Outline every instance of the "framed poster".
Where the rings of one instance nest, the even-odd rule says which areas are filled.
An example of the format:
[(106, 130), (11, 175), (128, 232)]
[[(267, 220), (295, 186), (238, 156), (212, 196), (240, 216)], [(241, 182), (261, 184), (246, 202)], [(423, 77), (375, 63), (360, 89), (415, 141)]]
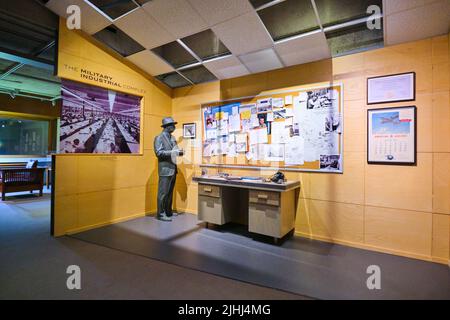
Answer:
[(196, 137), (196, 124), (194, 123), (186, 123), (188, 124), (183, 124), (183, 138), (191, 139), (195, 139)]
[(389, 103), (407, 101), (411, 101), (415, 100), (415, 89), (416, 75), (414, 71), (409, 73), (405, 73), (383, 76), (367, 78), (367, 104), (370, 105), (372, 104)]
[(406, 107), (399, 107), (376, 109), (369, 109), (367, 112), (368, 117), (367, 121), (368, 127), (368, 151), (367, 155), (369, 164), (385, 164), (412, 165), (416, 165), (416, 127), (416, 106), (408, 106)]
[(141, 97), (136, 96), (86, 84), (62, 79), (62, 111), (60, 133), (60, 153), (101, 154), (113, 154), (117, 153), (132, 154), (140, 154), (141, 116)]

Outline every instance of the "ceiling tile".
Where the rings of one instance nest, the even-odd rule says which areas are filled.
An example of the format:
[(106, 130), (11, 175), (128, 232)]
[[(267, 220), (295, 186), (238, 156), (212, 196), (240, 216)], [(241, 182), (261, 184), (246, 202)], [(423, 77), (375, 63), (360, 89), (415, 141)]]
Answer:
[(117, 1), (105, 0), (86, 0), (89, 2), (105, 14), (112, 19), (116, 19), (121, 16), (139, 7), (136, 3), (131, 0), (121, 0)]
[(149, 50), (146, 50), (139, 52), (126, 58), (137, 66), (151, 75), (154, 76), (175, 71), (173, 67), (172, 67), (167, 63)]
[(262, 51), (255, 52), (240, 56), (239, 58), (252, 73), (256, 73), (270, 70), (275, 69), (282, 68), (283, 66), (275, 52), (272, 48), (261, 50)]
[[(384, 45), (383, 28), (371, 30), (367, 28), (367, 24), (364, 22), (359, 24), (339, 29), (334, 31), (326, 32), (327, 41), (330, 48), (331, 54), (334, 57), (351, 54), (383, 47)], [(380, 26), (383, 26), (382, 21)]]
[(145, 48), (143, 47), (122, 31), (115, 26), (111, 25), (93, 35), (94, 39), (95, 38), (117, 52), (121, 55), (125, 57), (136, 53), (144, 50)]
[(178, 71), (190, 80), (195, 84), (196, 84), (213, 81), (217, 80), (215, 76), (206, 68), (202, 65)]
[(286, 0), (277, 4), (258, 11), (259, 16), (274, 40), (277, 40), (308, 32), (319, 28), (317, 18), (310, 0)]
[(114, 24), (147, 49), (151, 49), (176, 40), (176, 37), (172, 35), (163, 28), (146, 12), (142, 9), (139, 9), (115, 21)]
[(202, 60), (209, 59), (225, 55), (230, 54), (229, 50), (224, 46), (211, 29), (209, 29), (199, 33), (189, 36), (180, 40), (190, 49)]
[(194, 8), (210, 26), (217, 24), (249, 12), (253, 9), (249, 2), (245, 0), (226, 0), (228, 1), (220, 0), (188, 0)]
[(241, 16), (232, 19), (212, 27), (212, 29), (219, 38), (224, 44), (233, 54), (238, 55), (271, 47), (273, 42), (257, 14), (253, 11)]
[(385, 41), (387, 45), (391, 45), (405, 42), (414, 41), (439, 35), (447, 34), (449, 30), (450, 12), (450, 4), (448, 0), (442, 0), (423, 7), (421, 7), (389, 15), (386, 18), (386, 37)]
[(172, 88), (184, 87), (185, 86), (191, 85), (192, 84), (176, 72), (172, 72), (172, 73), (165, 74), (157, 76), (156, 78)]
[(275, 0), (250, 0), (250, 2), (255, 9), (256, 9), (273, 1)]
[(196, 58), (194, 57), (176, 41), (175, 41), (156, 48), (152, 49), (153, 52), (163, 59), (169, 63), (175, 68), (177, 68), (198, 62)]
[(243, 64), (234, 56), (225, 57), (205, 62), (204, 65), (207, 68), (219, 79), (227, 79), (241, 76), (249, 74), (249, 72)]
[(439, 0), (389, 0), (384, 2), (384, 6), (383, 10), (386, 15), (390, 15), (391, 14), (416, 8), (422, 6), (430, 4), (434, 2), (441, 1)]
[(275, 44), (275, 49), (286, 66), (289, 66), (306, 63), (325, 59), (331, 57), (331, 55), (326, 38), (323, 32), (319, 31), (308, 35), (303, 36), (290, 40)]
[(67, 7), (73, 4), (80, 7), (82, 14), (81, 24), (82, 30), (91, 35), (98, 32), (106, 27), (112, 22), (102, 15), (89, 5), (82, 0), (50, 0), (46, 5), (48, 8), (57, 14), (62, 17), (67, 18)]
[(340, 1), (332, 0), (315, 0), (316, 5), (321, 22), (324, 27), (339, 24), (369, 16), (371, 13), (367, 14), (367, 10), (369, 6), (374, 5), (378, 6), (382, 10), (383, 4), (383, 0), (338, 0)]
[(182, 38), (202, 31), (208, 28), (207, 24), (186, 0), (154, 0), (147, 3), (142, 8), (148, 13), (162, 26), (177, 38)]

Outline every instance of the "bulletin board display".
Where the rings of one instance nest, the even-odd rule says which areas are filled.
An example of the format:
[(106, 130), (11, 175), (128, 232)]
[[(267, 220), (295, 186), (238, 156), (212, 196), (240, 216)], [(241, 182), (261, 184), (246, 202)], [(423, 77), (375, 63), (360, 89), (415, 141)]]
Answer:
[(337, 173), (343, 173), (343, 84), (333, 84), (300, 89), (279, 91), (273, 93), (219, 102), (208, 103), (201, 105), (202, 129), (202, 165), (214, 167), (245, 168), (278, 168), (290, 171), (313, 171)]

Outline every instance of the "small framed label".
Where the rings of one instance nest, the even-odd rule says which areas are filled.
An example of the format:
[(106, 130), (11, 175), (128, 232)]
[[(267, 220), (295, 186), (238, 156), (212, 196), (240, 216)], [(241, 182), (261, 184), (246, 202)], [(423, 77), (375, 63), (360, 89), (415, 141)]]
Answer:
[(389, 103), (407, 101), (411, 101), (415, 100), (415, 90), (416, 74), (414, 72), (399, 74), (367, 78), (367, 104), (370, 105), (372, 104)]

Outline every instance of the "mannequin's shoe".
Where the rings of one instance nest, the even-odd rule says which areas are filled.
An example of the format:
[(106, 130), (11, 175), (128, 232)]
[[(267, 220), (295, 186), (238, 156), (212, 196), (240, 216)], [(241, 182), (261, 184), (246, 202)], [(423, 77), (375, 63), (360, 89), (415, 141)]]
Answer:
[(172, 221), (172, 218), (167, 216), (168, 215), (162, 214), (164, 215), (159, 215), (158, 214), (157, 219), (163, 221), (168, 221), (168, 222)]

